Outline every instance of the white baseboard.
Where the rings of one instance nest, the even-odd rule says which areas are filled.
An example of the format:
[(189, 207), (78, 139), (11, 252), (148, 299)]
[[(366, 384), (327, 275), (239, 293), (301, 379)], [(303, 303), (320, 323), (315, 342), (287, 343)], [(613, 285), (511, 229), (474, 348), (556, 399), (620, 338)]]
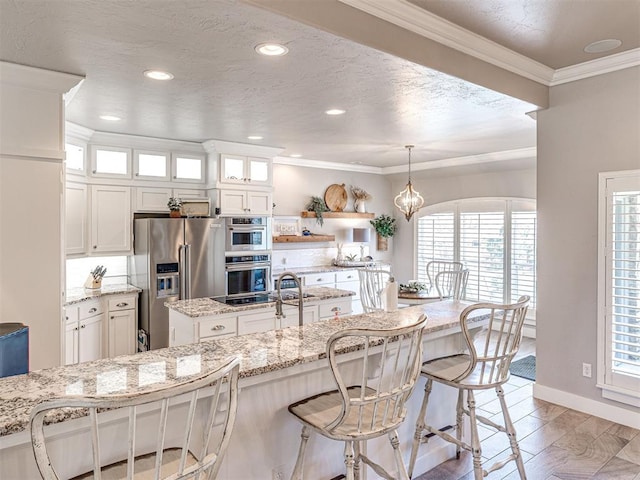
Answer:
[(536, 337), (536, 329), (535, 325), (531, 326), (525, 324), (523, 328), (523, 336), (528, 338), (532, 338), (535, 339)]
[(535, 383), (533, 386), (533, 394), (534, 398), (543, 400), (608, 420), (623, 425), (640, 430), (640, 409), (631, 410), (611, 405), (601, 402), (576, 395)]
[[(413, 476), (414, 478), (425, 473), (450, 459), (455, 458), (455, 445), (448, 443), (434, 437), (428, 444), (431, 448), (427, 448), (423, 444), (418, 451), (418, 455), (415, 463)], [(420, 450), (429, 450), (422, 455), (420, 455)], [(406, 459), (406, 465), (408, 465), (409, 456), (407, 454)], [(436, 446), (436, 442), (441, 443), (442, 444)]]

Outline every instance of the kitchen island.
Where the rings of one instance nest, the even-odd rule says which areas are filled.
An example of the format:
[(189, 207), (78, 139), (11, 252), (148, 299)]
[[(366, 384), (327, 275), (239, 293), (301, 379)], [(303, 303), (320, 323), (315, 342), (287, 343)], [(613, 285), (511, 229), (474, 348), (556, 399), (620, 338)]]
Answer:
[[(241, 355), (240, 390), (237, 420), (229, 448), (220, 472), (220, 479), (271, 479), (273, 472), (284, 471), (288, 477), (295, 460), (299, 439), (300, 427), (285, 408), (295, 401), (334, 387), (333, 379), (325, 357), (326, 341), (337, 330), (356, 327), (387, 328), (414, 323), (423, 312), (428, 318), (424, 341), (426, 359), (459, 350), (461, 341), (458, 323), (459, 314), (469, 303), (457, 301), (444, 301), (405, 309), (395, 312), (354, 315), (311, 323), (302, 327), (292, 327), (179, 346), (63, 367), (41, 370), (0, 380), (0, 479), (39, 479), (32, 455), (28, 427), (29, 414), (35, 404), (50, 397), (78, 394), (134, 393), (173, 383), (178, 378), (212, 368), (216, 363), (230, 355)], [(75, 475), (86, 470), (88, 428), (86, 419), (62, 410), (48, 428), (51, 435), (56, 457), (63, 459), (64, 475)], [(343, 471), (341, 444), (316, 436), (310, 442), (306, 467), (308, 478), (332, 478)], [(421, 379), (408, 405), (407, 421), (399, 431), (403, 453), (407, 458), (424, 383)], [(425, 471), (451, 455), (451, 448), (434, 441), (420, 452), (416, 472)], [(434, 388), (434, 413), (444, 426), (455, 421), (438, 406), (455, 402), (455, 393)], [(381, 459), (383, 465), (394, 465), (390, 450), (384, 439), (371, 442), (368, 454)], [(361, 352), (353, 351), (340, 355), (341, 362), (358, 362)], [(112, 427), (124, 429), (126, 418), (108, 418)], [(150, 442), (156, 430), (150, 430)]]

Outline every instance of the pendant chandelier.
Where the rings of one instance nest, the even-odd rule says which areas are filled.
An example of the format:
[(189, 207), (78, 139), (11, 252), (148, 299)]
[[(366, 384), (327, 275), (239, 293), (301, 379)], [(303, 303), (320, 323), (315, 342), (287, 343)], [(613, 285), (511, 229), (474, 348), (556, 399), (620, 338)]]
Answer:
[(424, 200), (420, 194), (416, 191), (414, 189), (411, 182), (411, 150), (415, 145), (406, 145), (405, 148), (407, 148), (409, 152), (409, 161), (408, 182), (405, 189), (396, 196), (394, 200), (395, 206), (404, 214), (407, 221), (410, 221), (411, 217), (424, 205)]

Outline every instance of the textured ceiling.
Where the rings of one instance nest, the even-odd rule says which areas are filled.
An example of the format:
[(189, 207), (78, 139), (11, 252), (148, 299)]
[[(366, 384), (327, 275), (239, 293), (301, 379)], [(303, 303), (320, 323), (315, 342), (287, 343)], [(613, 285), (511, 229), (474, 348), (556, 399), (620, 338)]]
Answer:
[[(618, 53), (640, 47), (640, 0), (565, 0), (559, 1), (541, 0), (409, 0), (407, 1), (457, 25), (554, 69), (570, 66), (589, 61), (602, 56)], [(594, 41), (612, 38), (622, 40), (622, 45), (613, 51), (595, 55), (583, 51), (585, 46)]]
[[(0, 0), (0, 60), (83, 75), (87, 78), (67, 108), (67, 120), (95, 130), (200, 142), (211, 138), (248, 144), (247, 135), (263, 135), (259, 144), (284, 148), (282, 155), (299, 153), (306, 159), (369, 165), (380, 167), (406, 164), (405, 143), (415, 143), (414, 162), (420, 162), (535, 146), (535, 122), (524, 114), (536, 108), (532, 105), (322, 31), (256, 7), (229, 0), (156, 0), (138, 1), (88, 0)], [(275, 59), (256, 55), (254, 45), (273, 41), (287, 45), (290, 54)], [(143, 70), (163, 68), (176, 76), (171, 82), (157, 82), (142, 77)], [(330, 117), (323, 112), (331, 107), (348, 110), (344, 116)], [(123, 118), (115, 124), (97, 118), (104, 113)]]

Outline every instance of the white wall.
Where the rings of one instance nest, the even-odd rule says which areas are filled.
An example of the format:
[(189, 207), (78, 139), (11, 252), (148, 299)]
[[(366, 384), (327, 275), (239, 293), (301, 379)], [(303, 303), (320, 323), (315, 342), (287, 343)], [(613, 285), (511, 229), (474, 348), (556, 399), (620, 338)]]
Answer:
[[(467, 198), (488, 197), (510, 197), (535, 198), (536, 192), (536, 169), (527, 168), (522, 169), (495, 171), (481, 173), (473, 172), (448, 176), (428, 170), (412, 174), (412, 182), (415, 188), (425, 199), (425, 205), (432, 205), (448, 201)], [(408, 223), (399, 211), (395, 216), (400, 227), (398, 233), (394, 238), (395, 246), (393, 258), (394, 271), (400, 282), (405, 282), (410, 279), (416, 278), (417, 274), (414, 270), (415, 266), (415, 223), (421, 212), (419, 211)], [(397, 175), (393, 177), (390, 203), (393, 204), (393, 197), (405, 187), (407, 180), (406, 176)], [(528, 166), (530, 162), (523, 163)]]
[(600, 390), (596, 386), (596, 375), (589, 379), (582, 376), (582, 363), (591, 363), (596, 369), (597, 271), (597, 224), (598, 172), (640, 169), (640, 66), (551, 88), (550, 109), (538, 113), (538, 269), (537, 342), (538, 348), (537, 381), (539, 385), (587, 399), (624, 407), (620, 404), (602, 399)]
[[(373, 213), (377, 216), (384, 213), (394, 215), (390, 180), (384, 176), (373, 174), (276, 164), (274, 168), (274, 216), (299, 216), (312, 196), (324, 197), (325, 190), (332, 184), (345, 184), (348, 194), (348, 203), (344, 210), (354, 212), (353, 198), (350, 192), (350, 186), (357, 186), (367, 191), (373, 198), (367, 202), (367, 212)], [(356, 228), (371, 228), (370, 241), (365, 250), (365, 255), (369, 254), (379, 261), (390, 261), (393, 250), (393, 241), (386, 252), (377, 250), (375, 233), (368, 219), (324, 219), (323, 227), (316, 223), (316, 219), (302, 219), (302, 226), (307, 228), (313, 233), (337, 236), (335, 242), (304, 244), (274, 244), (274, 269), (292, 266), (306, 266), (312, 263), (329, 263), (336, 254), (336, 242), (345, 242), (347, 229)], [(345, 246), (343, 253), (359, 253), (359, 247), (353, 244)]]

